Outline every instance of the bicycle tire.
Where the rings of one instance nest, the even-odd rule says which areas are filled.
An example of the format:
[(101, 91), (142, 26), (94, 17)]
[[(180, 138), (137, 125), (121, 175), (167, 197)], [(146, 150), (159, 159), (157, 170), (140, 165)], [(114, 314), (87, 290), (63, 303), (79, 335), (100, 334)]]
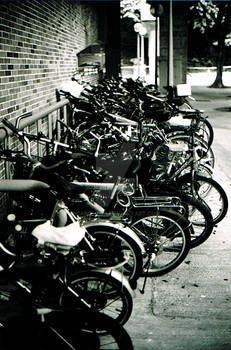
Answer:
[[(117, 227), (113, 227), (109, 225), (94, 225), (90, 226), (86, 225), (87, 230), (96, 241), (96, 246), (94, 243), (95, 250), (91, 251), (87, 257), (85, 257), (87, 263), (94, 265), (99, 268), (116, 268), (119, 264), (118, 270), (128, 278), (130, 285), (134, 288), (136, 285), (137, 280), (141, 274), (143, 262), (142, 251), (139, 244), (123, 230)], [(124, 260), (124, 264), (122, 263)]]
[(182, 190), (178, 190), (179, 186), (178, 184), (170, 185), (164, 183), (162, 184), (157, 184), (153, 187), (149, 186), (148, 191), (149, 195), (166, 195), (175, 196), (179, 197), (183, 206), (183, 211), (180, 207), (179, 211), (183, 215), (191, 222), (193, 229), (191, 233), (191, 248), (195, 248), (204, 242), (209, 238), (213, 231), (214, 225), (212, 216), (209, 210), (205, 204), (198, 200), (186, 194)]
[[(208, 143), (200, 137), (196, 135), (194, 137), (196, 144), (201, 146), (201, 152), (197, 155), (204, 161), (202, 162), (208, 165), (212, 168), (214, 168), (215, 164), (215, 156), (213, 151), (211, 147), (209, 147)], [(167, 136), (169, 141), (173, 142), (176, 141), (182, 141), (190, 146), (191, 138), (191, 136), (186, 133), (184, 134), (186, 135), (174, 135), (168, 134)]]
[(213, 233), (214, 225), (212, 216), (208, 208), (200, 201), (190, 196), (182, 194), (179, 195), (181, 202), (184, 207), (184, 214), (191, 223), (193, 227), (193, 232), (191, 235), (191, 248), (197, 247), (206, 241), (210, 236)]
[(191, 246), (190, 223), (180, 214), (171, 210), (160, 208), (156, 209), (152, 209), (144, 215), (142, 210), (132, 210), (132, 222), (131, 226), (144, 242), (144, 245), (149, 253), (153, 254), (154, 259), (151, 266), (149, 266), (144, 263), (142, 275), (151, 277), (160, 276), (171, 271), (180, 265), (184, 260), (189, 252)]
[[(214, 224), (218, 224), (226, 216), (228, 209), (228, 198), (225, 191), (222, 187), (217, 181), (210, 177), (203, 176), (196, 173), (194, 180), (193, 185), (196, 190), (197, 194), (197, 198), (203, 202), (204, 204), (208, 206), (211, 212)], [(190, 174), (187, 174), (178, 179), (177, 184), (183, 188), (192, 195), (191, 190), (191, 183)]]
[[(210, 148), (213, 142), (214, 138), (214, 131), (212, 126), (210, 122), (206, 119), (201, 119), (199, 122), (198, 129), (196, 132), (196, 134), (206, 142), (207, 142), (208, 146), (208, 148)], [(173, 131), (170, 127), (170, 131), (167, 131), (167, 136), (171, 134), (178, 135), (184, 135), (188, 133), (187, 127), (179, 125), (174, 125)], [(193, 120), (194, 119), (193, 115), (192, 117), (187, 116), (187, 119)]]
[(204, 131), (205, 131), (208, 136), (206, 137), (208, 137), (206, 141), (207, 141), (208, 145), (209, 149), (210, 148), (213, 142), (214, 138), (214, 132), (213, 128), (211, 124), (208, 120), (209, 119), (204, 119), (199, 123), (203, 125), (202, 127)]
[(82, 306), (90, 308), (91, 310), (103, 313), (113, 318), (122, 325), (126, 323), (132, 313), (133, 305), (133, 298), (132, 291), (125, 277), (117, 271), (87, 270), (83, 271), (73, 272), (68, 276), (68, 281), (67, 283), (69, 292), (63, 291), (59, 299), (59, 306), (64, 307), (69, 307), (71, 306), (76, 307)]
[(1, 329), (0, 335), (2, 340), (1, 343), (1, 350), (8, 350), (17, 349), (24, 350), (49, 350), (54, 347), (57, 350), (66, 350), (70, 349), (83, 350), (133, 350), (134, 348), (131, 339), (129, 335), (123, 326), (109, 316), (87, 310), (49, 310), (51, 311), (43, 315), (43, 320), (40, 319), (39, 315), (18, 315), (12, 315), (5, 323)]
[[(91, 310), (81, 310), (73, 311), (52, 312), (45, 317), (46, 326), (51, 327), (74, 347), (79, 350), (133, 350), (134, 348), (130, 337), (125, 328), (112, 318), (106, 315), (90, 311)], [(65, 350), (66, 348), (57, 349), (60, 350)], [(43, 350), (49, 350), (49, 347)], [(51, 340), (51, 345), (53, 344), (52, 339)]]

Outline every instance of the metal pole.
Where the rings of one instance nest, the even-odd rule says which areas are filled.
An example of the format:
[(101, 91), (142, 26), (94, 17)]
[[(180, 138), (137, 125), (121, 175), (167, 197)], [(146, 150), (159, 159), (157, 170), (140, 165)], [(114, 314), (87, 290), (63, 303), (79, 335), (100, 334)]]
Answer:
[(158, 29), (159, 22), (158, 17), (156, 17), (155, 26), (155, 88), (159, 87), (158, 86), (158, 63), (159, 49), (158, 51), (159, 47), (158, 47), (159, 45), (158, 39), (159, 33), (159, 27)]
[(141, 34), (137, 33), (137, 60), (138, 74), (138, 78), (140, 75), (140, 55), (141, 57), (140, 52), (140, 35)]
[(145, 77), (145, 68), (144, 53), (144, 35), (141, 35), (141, 71), (140, 75), (142, 79), (143, 78)]
[(168, 69), (168, 85), (170, 85), (172, 86), (174, 82), (174, 72), (173, 53), (173, 15), (172, 0), (170, 0), (169, 3), (169, 46)]

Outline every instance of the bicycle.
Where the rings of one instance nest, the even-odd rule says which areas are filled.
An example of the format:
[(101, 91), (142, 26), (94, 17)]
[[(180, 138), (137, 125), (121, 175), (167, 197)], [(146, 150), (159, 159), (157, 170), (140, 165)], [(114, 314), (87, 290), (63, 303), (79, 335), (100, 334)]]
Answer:
[[(27, 265), (21, 266), (18, 272), (12, 268), (6, 273), (0, 273), (1, 284), (0, 293), (1, 306), (0, 321), (0, 333), (1, 349), (6, 350), (20, 348), (20, 350), (48, 350), (52, 346), (60, 350), (103, 349), (133, 349), (132, 343), (128, 334), (122, 326), (112, 318), (104, 314), (88, 309), (83, 303), (82, 307), (76, 303), (70, 308), (56, 305), (52, 307), (49, 301), (50, 307), (42, 307), (40, 294), (40, 303), (36, 300), (34, 284), (38, 292), (38, 285), (40, 284), (39, 291), (43, 293), (43, 299), (45, 290), (41, 288), (41, 284), (46, 285), (40, 278), (44, 278), (47, 283), (47, 269), (43, 270), (44, 266), (33, 263), (29, 266), (27, 260)], [(73, 292), (69, 287), (66, 292), (71, 295)], [(76, 299), (77, 293), (75, 289), (74, 295)], [(66, 288), (62, 289), (65, 293)]]
[[(129, 198), (133, 193), (132, 186), (127, 193), (126, 186), (123, 184), (116, 183), (116, 188), (114, 183), (83, 182), (79, 183), (80, 182), (71, 183), (57, 175), (51, 174), (50, 177), (50, 183), (54, 186), (57, 180), (56, 187), (58, 187), (60, 192), (63, 188), (63, 194), (72, 198), (76, 189), (81, 189), (81, 192), (87, 193), (90, 190), (100, 190), (101, 192), (106, 191), (108, 197), (108, 193), (114, 193), (114, 195), (109, 197), (110, 205), (104, 215), (104, 207), (101, 207), (101, 213), (98, 205), (95, 211), (99, 219), (105, 216), (114, 222), (123, 220), (123, 212), (126, 212), (131, 202)], [(173, 264), (171, 264), (171, 257), (168, 258), (167, 266), (168, 271), (174, 268), (180, 264), (189, 251), (190, 247), (190, 235), (189, 222), (181, 217), (179, 219), (179, 214), (175, 214), (176, 222), (173, 232), (179, 232), (173, 236), (173, 235), (161, 242), (159, 240), (159, 236), (153, 230), (153, 237), (149, 243), (150, 248), (147, 250), (148, 256), (154, 256), (156, 252), (162, 252), (164, 262), (164, 255), (169, 255), (168, 244), (174, 245), (174, 240), (178, 241), (176, 250), (172, 250), (172, 258)], [(166, 218), (168, 208), (174, 209), (175, 204), (173, 204), (174, 198), (166, 197), (168, 198), (163, 197), (158, 200), (153, 208), (152, 215), (155, 213), (156, 217), (164, 209), (159, 206), (164, 205), (166, 209), (165, 214)], [(156, 273), (160, 274), (165, 274), (165, 266), (159, 265), (159, 270), (157, 273), (157, 268), (152, 269), (151, 267), (143, 269), (146, 274), (152, 276)], [(122, 207), (123, 211), (117, 207), (118, 216), (117, 219), (113, 218), (113, 203)], [(142, 208), (143, 217), (145, 217), (149, 207), (146, 207), (145, 200)], [(78, 202), (74, 201), (73, 205), (73, 209), (78, 212)], [(169, 221), (172, 224), (167, 227), (173, 227), (173, 213), (171, 213), (171, 217)], [(126, 221), (121, 221), (129, 227), (130, 227), (129, 220), (126, 215)], [(128, 214), (132, 221), (133, 210), (131, 210)], [(180, 239), (182, 239), (183, 244), (179, 244)], [(91, 207), (94, 207), (92, 200), (91, 202)], [(47, 174), (44, 175), (47, 182)], [(110, 209), (112, 212), (112, 217), (110, 214)], [(116, 200), (113, 202), (114, 196)], [(181, 228), (180, 224), (184, 225)], [(86, 211), (84, 215), (86, 218)], [(41, 179), (41, 173), (39, 177)]]
[[(118, 271), (110, 269), (94, 269), (84, 262), (84, 253), (79, 245), (84, 238), (85, 234), (84, 230), (80, 231), (76, 222), (64, 227), (54, 227), (46, 223), (41, 225), (36, 224), (34, 229), (28, 232), (22, 230), (22, 221), (15, 222), (12, 213), (7, 217), (8, 225), (2, 224), (5, 229), (2, 233), (2, 237), (0, 247), (2, 254), (1, 258), (2, 278), (9, 273), (14, 276), (31, 280), (31, 279), (36, 278), (37, 285), (34, 289), (38, 288), (39, 293), (35, 293), (38, 298), (37, 302), (44, 306), (61, 307), (70, 302), (72, 306), (78, 305), (97, 310), (104, 310), (105, 313), (111, 313), (121, 324), (126, 322), (130, 315), (132, 310), (132, 290), (126, 278)], [(2, 180), (0, 183), (0, 192), (19, 191), (31, 191), (31, 189), (47, 189), (50, 187), (45, 183), (34, 180)], [(67, 290), (73, 294), (72, 298), (66, 296)], [(27, 284), (20, 282), (25, 289), (30, 289)], [(24, 273), (23, 266), (30, 264)], [(41, 281), (37, 280), (41, 270)], [(30, 275), (31, 270), (30, 265), (33, 269), (33, 275)], [(36, 266), (39, 271), (35, 275)], [(43, 274), (45, 270), (45, 277)]]
[[(173, 184), (184, 191), (187, 194), (191, 195), (202, 202), (206, 206), (209, 208), (213, 218), (214, 225), (220, 222), (225, 216), (228, 210), (228, 199), (226, 194), (221, 185), (216, 180), (211, 177), (211, 169), (207, 164), (206, 159), (201, 164), (201, 156), (200, 154), (201, 148), (195, 144), (195, 136), (193, 132), (192, 135), (187, 137), (179, 135), (170, 138), (170, 143), (161, 145), (154, 150), (152, 157), (156, 159), (156, 163), (153, 163), (154, 180), (156, 175), (158, 180), (167, 183)], [(158, 160), (164, 167), (158, 172)]]

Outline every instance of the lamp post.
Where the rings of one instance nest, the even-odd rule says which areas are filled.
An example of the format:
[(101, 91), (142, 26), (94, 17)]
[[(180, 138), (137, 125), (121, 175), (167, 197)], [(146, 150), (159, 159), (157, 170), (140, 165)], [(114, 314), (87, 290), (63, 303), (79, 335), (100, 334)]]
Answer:
[(136, 62), (137, 66), (137, 76), (140, 76), (140, 67), (141, 61), (140, 63), (141, 58), (140, 45), (140, 36), (139, 31), (141, 26), (141, 22), (140, 24), (139, 22), (134, 24), (134, 30), (137, 34), (137, 64)]
[(147, 32), (146, 28), (142, 26), (140, 29), (139, 33), (141, 38), (141, 59), (140, 72), (140, 76), (143, 80), (144, 79), (146, 74), (145, 62), (145, 58), (144, 41), (144, 37), (147, 33)]
[(147, 33), (147, 32), (146, 28), (142, 25), (143, 24), (139, 22), (134, 25), (134, 29), (137, 34), (137, 59), (138, 77), (144, 79), (145, 75), (145, 63), (144, 44), (144, 37)]
[(164, 13), (164, 8), (160, 1), (155, 3), (151, 0), (147, 0), (147, 4), (148, 2), (150, 5), (150, 12), (153, 17), (155, 17), (155, 50), (154, 48), (155, 56), (155, 69), (154, 67), (155, 73), (154, 72), (155, 80), (155, 86), (157, 89), (158, 85), (158, 60), (160, 53), (160, 48), (159, 35), (160, 27), (159, 29), (160, 23), (160, 18)]
[(172, 0), (170, 0), (169, 3), (169, 41), (168, 60), (168, 85), (170, 85), (172, 86), (174, 82), (174, 71), (173, 52), (173, 9)]

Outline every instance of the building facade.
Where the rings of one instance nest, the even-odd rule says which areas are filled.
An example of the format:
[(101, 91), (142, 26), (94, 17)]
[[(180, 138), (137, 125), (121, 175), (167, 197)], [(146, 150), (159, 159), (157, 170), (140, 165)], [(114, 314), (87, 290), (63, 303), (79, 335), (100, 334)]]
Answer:
[(0, 117), (8, 117), (11, 119), (16, 117), (23, 113), (30, 111), (35, 111), (45, 105), (55, 101), (55, 89), (60, 87), (61, 83), (69, 79), (77, 68), (77, 53), (91, 43), (98, 39), (98, 15), (94, 8), (89, 4), (84, 4), (77, 1), (59, 0), (55, 1), (35, 0), (8, 0), (0, 2)]

